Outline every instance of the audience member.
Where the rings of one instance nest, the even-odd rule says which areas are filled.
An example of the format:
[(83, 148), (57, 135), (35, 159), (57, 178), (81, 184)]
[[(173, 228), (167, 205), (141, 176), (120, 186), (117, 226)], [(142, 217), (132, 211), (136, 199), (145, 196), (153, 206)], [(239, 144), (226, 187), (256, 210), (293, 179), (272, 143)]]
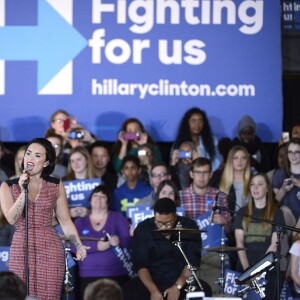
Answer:
[[(234, 223), (236, 243), (236, 247), (246, 248), (246, 250), (237, 251), (239, 259), (237, 263), (236, 270), (242, 272), (250, 266), (259, 261), (262, 256), (269, 252), (276, 252), (277, 248), (277, 237), (276, 226), (263, 222), (244, 216), (246, 214), (258, 218), (269, 220), (281, 224), (285, 224), (282, 211), (278, 208), (274, 200), (272, 189), (267, 175), (262, 173), (258, 173), (251, 178), (250, 183), (250, 191), (251, 197), (247, 205), (240, 209), (236, 215)], [(269, 278), (266, 289), (266, 298), (263, 299), (271, 300), (275, 299), (276, 285), (276, 273), (274, 268), (272, 272), (268, 272), (267, 277)]]
[(110, 159), (111, 161), (110, 153), (108, 148), (104, 143), (100, 141), (96, 141), (87, 147), (90, 153), (95, 172), (96, 177), (97, 177), (101, 178), (101, 182), (109, 187), (110, 190), (112, 191), (116, 188), (118, 180), (118, 176), (114, 169), (113, 169)]
[(162, 161), (161, 163), (157, 163), (153, 165), (151, 171), (150, 182), (152, 189), (152, 191), (145, 197), (140, 200), (137, 204), (137, 206), (152, 207), (153, 207), (154, 204), (157, 196), (157, 190), (159, 185), (163, 180), (170, 179), (171, 177), (168, 166), (164, 163)]
[(12, 272), (7, 271), (3, 272), (0, 272), (0, 299), (5, 300), (25, 300), (26, 298), (26, 286), (24, 282), (15, 274)]
[[(88, 179), (97, 178), (91, 161), (90, 155), (88, 151), (85, 147), (79, 146), (74, 148), (70, 151), (69, 157), (68, 172), (67, 176), (62, 179), (65, 181), (80, 179)], [(70, 208), (70, 213), (72, 218), (83, 217), (88, 214), (88, 207), (79, 206)]]
[(55, 150), (56, 156), (56, 161), (55, 168), (51, 176), (56, 177), (60, 179), (64, 178), (67, 174), (67, 167), (62, 164), (63, 160), (64, 153), (63, 148), (63, 138), (62, 136), (55, 133), (50, 134), (50, 133), (46, 135), (46, 139), (51, 142)]
[[(290, 267), (291, 277), (293, 281), (293, 283), (292, 296), (296, 298), (300, 298), (300, 233), (298, 232), (294, 232), (293, 237), (294, 235), (294, 241), (289, 251), (291, 255), (290, 263)], [(300, 219), (297, 223), (296, 228), (299, 229), (300, 227)]]
[(218, 142), (217, 138), (213, 136), (209, 122), (205, 112), (197, 107), (195, 107), (188, 110), (184, 115), (180, 123), (178, 131), (175, 142), (172, 148), (171, 155), (173, 150), (178, 148), (184, 142), (189, 141), (193, 143), (197, 149), (198, 156), (208, 158), (212, 161), (212, 165), (213, 171), (217, 169), (221, 162), (221, 157), (218, 150)]
[(9, 150), (2, 141), (1, 143), (0, 141), (0, 167), (1, 165), (0, 174), (0, 180), (5, 180), (14, 175), (14, 153)]
[[(79, 146), (84, 146), (87, 144), (93, 143), (96, 139), (94, 135), (93, 135), (87, 130), (81, 126), (77, 123), (77, 119), (71, 116), (66, 110), (58, 109), (51, 115), (50, 119), (51, 123), (51, 127), (47, 130), (45, 135), (46, 137), (50, 134), (54, 133), (59, 135), (63, 137), (64, 143), (65, 148), (71, 147), (72, 148)], [(84, 144), (78, 141), (78, 140), (84, 141)]]
[(11, 246), (12, 240), (14, 233), (14, 227), (8, 222), (3, 213), (1, 207), (0, 208), (0, 246)]
[(148, 143), (141, 145), (138, 148), (138, 157), (140, 161), (141, 168), (140, 179), (141, 180), (147, 184), (151, 184), (150, 183), (151, 170), (154, 163), (154, 155), (155, 149), (152, 144)]
[(229, 152), (233, 146), (232, 140), (229, 138), (225, 137), (220, 139), (218, 145), (218, 150), (222, 157), (222, 161), (218, 169), (216, 169), (213, 173), (213, 175), (210, 181), (210, 184), (212, 187), (219, 188), (221, 180), (221, 179), (225, 166)]
[(229, 152), (221, 180), (220, 187), (219, 186), (220, 191), (228, 195), (228, 205), (230, 210), (235, 211), (244, 206), (248, 203), (249, 198), (249, 194), (248, 187), (251, 175), (251, 171), (249, 154), (246, 149), (242, 146), (234, 146)]
[(300, 139), (295, 139), (290, 140), (286, 147), (286, 156), (284, 165), (284, 169), (279, 169), (274, 173), (273, 180), (273, 189), (276, 195), (276, 200), (283, 205), (290, 209), (290, 217), (294, 218), (292, 225), (293, 227), (298, 220), (300, 215), (300, 163)]
[(129, 118), (122, 124), (122, 128), (118, 136), (118, 141), (114, 144), (113, 149), (113, 165), (116, 171), (120, 173), (123, 158), (127, 155), (137, 155), (138, 149), (139, 146), (148, 143), (152, 144), (155, 148), (154, 153), (154, 162), (161, 162), (162, 160), (161, 154), (158, 148), (149, 134), (145, 130), (143, 125), (138, 119), (134, 118)]
[(283, 169), (286, 158), (286, 143), (280, 145), (278, 145), (274, 154), (274, 164), (273, 162), (274, 167), (275, 168), (267, 172), (267, 176), (268, 176), (271, 183), (273, 182), (273, 177), (277, 169)]
[[(250, 180), (251, 175), (250, 156), (247, 150), (243, 146), (237, 145), (232, 148), (229, 152), (223, 172), (220, 183), (219, 190), (227, 195), (228, 208), (231, 210), (231, 216), (232, 218), (230, 223), (227, 227), (226, 232), (227, 238), (228, 236), (227, 244), (234, 247), (236, 243), (235, 239), (235, 235), (233, 225), (235, 213), (238, 209), (244, 206), (248, 203), (249, 197), (249, 190), (248, 188)], [(228, 255), (231, 269), (235, 269), (235, 266), (238, 258), (236, 252), (230, 252)]]
[[(129, 234), (129, 223), (125, 217), (120, 213), (109, 210), (111, 199), (111, 193), (107, 186), (102, 185), (95, 187), (90, 196), (91, 212), (90, 214), (83, 218), (79, 218), (75, 221), (75, 225), (81, 237), (87, 239), (84, 244), (91, 247), (87, 252), (87, 257), (83, 262), (79, 261), (80, 294), (82, 299), (85, 288), (90, 283), (95, 281), (100, 278), (109, 278), (113, 279), (122, 285), (129, 279), (127, 270), (123, 266), (119, 258), (113, 250), (113, 248), (117, 246), (126, 247), (131, 247), (131, 238)], [(100, 241), (88, 241), (88, 238), (98, 238)]]
[[(180, 192), (180, 197), (181, 205), (185, 210), (185, 215), (191, 219), (195, 220), (205, 213), (212, 211), (213, 203), (217, 196), (218, 190), (215, 188), (209, 186), (209, 182), (212, 175), (212, 171), (211, 160), (201, 157), (193, 160), (190, 172), (190, 177), (192, 178), (192, 182), (190, 186)], [(200, 272), (200, 278), (205, 278), (211, 286), (215, 294), (219, 290), (215, 282), (219, 275), (221, 266), (220, 259), (218, 253), (211, 252), (205, 255), (205, 260), (202, 261)], [(216, 211), (213, 218), (212, 223), (222, 225), (222, 226), (227, 225), (230, 220), (229, 212), (224, 211)], [(218, 205), (228, 208), (227, 202), (224, 196), (220, 195), (218, 198)]]
[(113, 280), (105, 278), (106, 279), (99, 279), (94, 282), (89, 284), (86, 289), (84, 295), (84, 299), (82, 300), (123, 300), (123, 295), (121, 287)]
[(114, 190), (113, 193), (112, 209), (116, 211), (123, 212), (125, 215), (127, 207), (132, 207), (136, 205), (140, 200), (150, 194), (151, 190), (151, 187), (147, 185), (138, 179), (140, 171), (140, 162), (137, 156), (128, 155), (123, 158), (121, 169), (126, 181), (119, 187)]
[(179, 191), (177, 188), (177, 187), (173, 181), (169, 179), (167, 179), (162, 181), (161, 181), (157, 189), (157, 192), (156, 201), (162, 198), (168, 198), (174, 201), (176, 205), (176, 206), (180, 206), (180, 200)]
[(27, 145), (23, 145), (16, 151), (15, 156), (14, 167), (15, 165), (15, 173), (14, 175), (9, 178), (12, 179), (19, 177), (23, 172), (22, 167), (22, 162), (24, 157), (26, 146)]
[(191, 181), (189, 174), (192, 161), (198, 157), (198, 153), (196, 148), (194, 144), (191, 142), (184, 142), (180, 145), (179, 149), (174, 149), (172, 152), (170, 165), (172, 172), (171, 170), (172, 175), (175, 174), (176, 178), (178, 178), (180, 189), (184, 189), (188, 187), (190, 185)]
[[(199, 230), (196, 222), (186, 217), (181, 217), (176, 215), (176, 206), (173, 200), (166, 198), (162, 198), (157, 201), (154, 206), (154, 217), (148, 218), (139, 223), (134, 233), (133, 244), (133, 259), (134, 267), (137, 272), (138, 276), (127, 283), (124, 287), (123, 291), (125, 300), (144, 299), (185, 299), (185, 291), (186, 281), (191, 274), (186, 261), (181, 253), (174, 244), (178, 238), (177, 234), (172, 232), (161, 232), (158, 230), (167, 229), (171, 230), (180, 224), (184, 228)], [(193, 267), (199, 267), (201, 256), (199, 249), (201, 246), (201, 233), (187, 233), (182, 236), (181, 247), (186, 256)], [(209, 286), (206, 291), (206, 296), (212, 295)]]
[(261, 164), (262, 160), (260, 148), (261, 148), (261, 140), (256, 134), (256, 125), (253, 119), (249, 115), (244, 115), (238, 124), (238, 131), (237, 136), (233, 140), (233, 145), (238, 145), (242, 146), (247, 149), (247, 150), (250, 155), (250, 162), (253, 174), (257, 172), (261, 171)]

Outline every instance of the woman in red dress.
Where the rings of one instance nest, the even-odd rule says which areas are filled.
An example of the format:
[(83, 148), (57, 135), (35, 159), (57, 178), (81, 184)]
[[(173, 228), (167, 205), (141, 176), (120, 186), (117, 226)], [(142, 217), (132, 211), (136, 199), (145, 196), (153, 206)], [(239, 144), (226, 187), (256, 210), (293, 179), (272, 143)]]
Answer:
[(70, 218), (65, 190), (62, 183), (59, 179), (48, 176), (53, 172), (55, 165), (55, 151), (51, 143), (43, 138), (36, 138), (29, 143), (26, 149), (22, 166), (26, 171), (18, 178), (2, 183), (0, 191), (1, 206), (4, 214), (9, 223), (15, 225), (15, 232), (11, 246), (10, 259), (10, 271), (16, 273), (19, 277), (25, 281), (25, 219), (24, 215), (25, 207), (25, 192), (24, 183), (28, 182), (28, 249), (29, 271), (29, 295), (36, 297), (41, 300), (51, 299), (55, 300), (59, 299), (64, 276), (64, 251), (61, 240), (52, 226), (52, 218), (54, 209), (57, 218), (65, 234), (77, 249), (76, 255), (77, 259), (82, 260), (86, 257), (86, 249), (81, 242), (76, 229)]

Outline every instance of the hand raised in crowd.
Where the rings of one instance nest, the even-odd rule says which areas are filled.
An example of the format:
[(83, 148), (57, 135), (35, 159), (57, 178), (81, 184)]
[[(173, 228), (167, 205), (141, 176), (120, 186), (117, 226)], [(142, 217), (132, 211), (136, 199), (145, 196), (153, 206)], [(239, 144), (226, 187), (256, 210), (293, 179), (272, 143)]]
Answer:
[(144, 145), (143, 144), (147, 143), (148, 139), (148, 134), (145, 132), (139, 132), (139, 138), (136, 142), (140, 145)]
[(128, 140), (124, 139), (124, 135), (125, 131), (120, 131), (118, 135), (118, 140), (120, 140), (122, 144), (123, 145), (127, 145), (128, 144)]

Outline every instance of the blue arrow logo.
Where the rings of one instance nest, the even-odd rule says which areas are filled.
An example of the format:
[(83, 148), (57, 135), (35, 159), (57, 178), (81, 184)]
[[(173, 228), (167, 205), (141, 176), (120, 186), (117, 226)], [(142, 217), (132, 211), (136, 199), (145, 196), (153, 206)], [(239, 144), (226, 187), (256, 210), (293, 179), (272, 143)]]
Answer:
[(38, 22), (37, 26), (12, 26), (0, 27), (0, 39), (1, 43), (0, 52), (0, 59), (5, 60), (37, 60), (38, 64), (38, 90), (41, 91), (46, 84), (70, 61), (74, 59), (86, 46), (87, 42), (85, 38), (59, 14), (53, 8), (53, 7), (44, 0), (39, 0), (38, 5)]

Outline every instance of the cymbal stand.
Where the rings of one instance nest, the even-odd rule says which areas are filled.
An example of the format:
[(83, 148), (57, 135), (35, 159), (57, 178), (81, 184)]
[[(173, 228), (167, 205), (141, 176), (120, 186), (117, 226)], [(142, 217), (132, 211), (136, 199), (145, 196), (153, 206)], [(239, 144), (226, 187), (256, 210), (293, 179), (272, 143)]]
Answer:
[[(220, 294), (224, 294), (225, 286), (225, 261), (228, 260), (228, 255), (224, 252), (219, 252), (219, 256), (221, 261), (221, 271), (220, 276), (217, 281), (217, 283), (219, 286), (219, 292)], [(227, 239), (223, 237), (223, 230), (222, 232), (221, 245), (225, 245), (225, 241)]]
[(71, 282), (70, 279), (72, 276), (69, 271), (68, 265), (68, 261), (71, 249), (70, 246), (70, 242), (66, 242), (65, 249), (65, 276), (64, 285), (65, 283), (64, 291), (66, 295), (66, 300), (70, 299), (69, 298), (69, 294), (73, 291), (74, 287), (73, 287)]
[(191, 291), (195, 290), (195, 287), (190, 285), (194, 282), (193, 281), (192, 279), (191, 281), (191, 277), (196, 281), (201, 291), (203, 291), (204, 290), (199, 280), (196, 275), (195, 270), (195, 269), (190, 263), (183, 250), (182, 251), (181, 243), (182, 245), (181, 238), (181, 233), (182, 232), (178, 231), (178, 241), (174, 242), (174, 245), (178, 247), (178, 248), (182, 254), (186, 262), (187, 262), (188, 268), (190, 271), (192, 275), (192, 276), (187, 280), (187, 282), (190, 286), (186, 289), (189, 291)]

